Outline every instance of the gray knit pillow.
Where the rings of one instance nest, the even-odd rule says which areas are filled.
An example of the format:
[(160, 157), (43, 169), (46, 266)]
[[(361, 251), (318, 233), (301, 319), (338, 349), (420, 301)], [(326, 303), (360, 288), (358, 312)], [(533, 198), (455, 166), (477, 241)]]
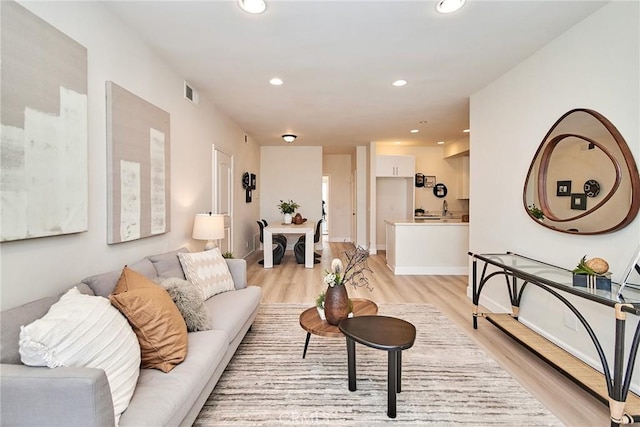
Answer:
[(204, 304), (204, 300), (200, 289), (187, 280), (173, 277), (161, 279), (160, 284), (169, 294), (173, 300), (184, 319), (189, 332), (208, 330), (211, 329), (210, 322), (207, 310)]

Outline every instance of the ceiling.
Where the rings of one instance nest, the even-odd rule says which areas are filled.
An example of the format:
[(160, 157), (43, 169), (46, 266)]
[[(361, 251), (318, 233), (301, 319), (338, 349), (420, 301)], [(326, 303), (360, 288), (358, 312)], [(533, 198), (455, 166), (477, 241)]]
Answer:
[[(260, 145), (285, 145), (280, 136), (286, 132), (298, 135), (295, 145), (323, 146), (336, 149), (375, 142), (430, 146), (438, 141), (453, 142), (469, 139), (463, 131), (469, 127), (469, 97), (528, 57), (537, 50), (605, 4), (600, 1), (511, 0), (507, 1), (468, 0), (462, 9), (450, 15), (441, 15), (435, 11), (435, 1), (267, 1), (267, 11), (257, 16), (241, 11), (235, 0), (215, 1), (105, 1), (106, 6), (118, 16), (203, 96), (211, 101), (241, 127)], [(395, 87), (390, 84), (399, 78), (409, 81), (405, 87)], [(268, 83), (272, 77), (280, 77), (285, 83), (277, 87)]]

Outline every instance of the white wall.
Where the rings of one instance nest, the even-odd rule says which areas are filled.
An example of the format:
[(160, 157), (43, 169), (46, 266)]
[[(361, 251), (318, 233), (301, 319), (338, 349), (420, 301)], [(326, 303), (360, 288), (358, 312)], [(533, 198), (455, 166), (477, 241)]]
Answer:
[[(579, 107), (594, 109), (608, 118), (624, 136), (637, 162), (640, 158), (640, 61), (639, 2), (612, 2), (569, 30), (519, 65), (471, 97), (470, 109), (471, 127), (471, 146), (470, 251), (477, 253), (512, 251), (570, 269), (574, 267), (583, 255), (603, 257), (609, 261), (614, 279), (618, 279), (640, 241), (640, 219), (636, 218), (629, 226), (617, 232), (598, 236), (578, 236), (559, 233), (540, 226), (528, 217), (522, 203), (522, 193), (527, 170), (535, 152), (547, 132), (560, 116), (571, 109)], [(542, 291), (530, 289), (525, 297), (526, 301), (521, 310), (521, 319), (588, 360), (598, 360), (585, 333), (573, 331), (563, 325), (564, 306)], [(614, 310), (570, 297), (588, 317), (599, 334), (605, 337), (603, 344), (610, 358), (613, 339)], [(484, 291), (481, 303), (494, 309), (511, 310), (503, 280), (499, 280)], [(627, 328), (635, 328), (635, 318)]]
[(329, 176), (329, 198), (328, 202), (329, 210), (329, 241), (338, 242), (353, 241), (351, 226), (352, 216), (352, 190), (351, 186), (352, 170), (352, 156), (349, 154), (327, 154), (323, 156), (323, 175)]
[[(259, 149), (253, 141), (244, 144), (244, 132), (202, 95), (198, 108), (183, 99), (183, 78), (166, 64), (99, 2), (25, 2), (24, 6), (87, 48), (88, 52), (89, 144), (89, 231), (80, 234), (1, 243), (0, 250), (2, 264), (1, 279), (1, 308), (6, 309), (34, 299), (60, 292), (87, 276), (121, 268), (127, 263), (131, 263), (146, 255), (172, 250), (186, 244), (193, 250), (201, 249), (205, 243), (190, 238), (195, 213), (211, 210), (212, 201), (211, 166), (211, 144), (232, 155), (235, 162), (234, 190), (236, 194), (234, 247), (238, 257), (247, 253), (243, 243), (251, 237), (248, 221), (258, 216), (258, 203), (245, 205), (240, 176), (244, 170), (259, 171)], [(107, 212), (105, 83), (108, 79), (112, 81), (171, 114), (171, 233), (116, 245), (106, 245)]]
[[(322, 217), (322, 147), (270, 146), (263, 146), (261, 150), (261, 173), (259, 189), (260, 209), (260, 217), (265, 219), (269, 222), (282, 222), (283, 217), (277, 206), (280, 200), (293, 200), (301, 206), (297, 211), (304, 217), (312, 221), (316, 221)], [(257, 223), (254, 228), (258, 232)]]

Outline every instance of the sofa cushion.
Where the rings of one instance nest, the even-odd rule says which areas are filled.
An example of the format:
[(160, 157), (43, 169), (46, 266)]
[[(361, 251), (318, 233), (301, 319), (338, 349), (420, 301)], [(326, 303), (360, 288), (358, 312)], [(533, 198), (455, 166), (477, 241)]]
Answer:
[(260, 303), (262, 293), (261, 288), (254, 286), (249, 286), (245, 288), (231, 292), (221, 293), (205, 301), (205, 305), (209, 313), (212, 329), (220, 329), (226, 331), (229, 336), (230, 342), (234, 341), (242, 329), (244, 324), (258, 307)]
[(178, 250), (166, 253), (149, 256), (148, 258), (152, 263), (156, 271), (159, 278), (166, 278), (175, 277), (183, 279), (186, 279), (178, 255), (180, 253), (187, 253), (189, 252), (187, 248), (182, 247)]
[(212, 330), (189, 333), (188, 355), (185, 362), (176, 367), (170, 374), (166, 375), (156, 370), (142, 368), (135, 393), (128, 409), (123, 415), (120, 421), (120, 427), (134, 426), (138, 427), (151, 426), (179, 425), (187, 414), (192, 408), (196, 400), (222, 361), (228, 347), (228, 337), (225, 332)]
[(186, 278), (200, 288), (203, 294), (205, 300), (217, 294), (235, 289), (228, 265), (220, 252), (219, 248), (214, 248), (208, 251), (193, 253), (182, 253), (178, 254), (179, 259), (184, 271)]
[[(113, 292), (121, 276), (122, 270), (118, 270), (96, 275), (83, 279), (82, 282), (87, 284), (91, 288), (95, 295), (107, 297)], [(133, 264), (126, 266), (152, 280), (157, 280), (158, 275), (150, 259), (144, 258)]]
[(139, 373), (140, 359), (140, 350), (137, 338), (125, 318), (103, 297), (82, 295), (76, 288), (72, 288), (53, 305), (45, 316), (21, 328), (20, 339), (20, 352), (23, 363), (30, 366), (46, 366), (50, 368), (65, 367), (84, 367), (101, 369), (105, 371), (111, 391), (116, 422), (122, 412), (126, 409), (133, 394)]
[(157, 285), (142, 275), (125, 266), (115, 289), (110, 297), (111, 303), (125, 315), (131, 324), (140, 344), (142, 367), (159, 369), (164, 372), (169, 372), (177, 365), (183, 361), (187, 353), (187, 331), (185, 322), (166, 290)]
[(202, 331), (211, 329), (210, 322), (207, 310), (204, 304), (204, 300), (200, 291), (196, 286), (189, 281), (175, 277), (168, 277), (160, 281), (160, 285), (168, 292), (185, 321), (188, 332)]

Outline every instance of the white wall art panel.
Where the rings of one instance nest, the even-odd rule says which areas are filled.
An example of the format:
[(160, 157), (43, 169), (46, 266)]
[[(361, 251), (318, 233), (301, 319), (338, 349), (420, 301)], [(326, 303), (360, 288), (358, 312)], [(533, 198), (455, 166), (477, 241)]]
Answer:
[(81, 232), (88, 230), (88, 177), (87, 154), (88, 138), (87, 117), (87, 50), (82, 46), (49, 24), (14, 2), (3, 2), (1, 26), (1, 92), (0, 121), (1, 125), (0, 156), (0, 210), (1, 216), (0, 241), (9, 241)]
[(169, 173), (170, 125), (170, 114), (151, 104), (112, 82), (106, 82), (107, 110), (107, 124), (108, 222), (108, 234), (107, 243), (112, 244), (139, 239), (168, 232), (170, 221), (169, 213), (170, 187)]

